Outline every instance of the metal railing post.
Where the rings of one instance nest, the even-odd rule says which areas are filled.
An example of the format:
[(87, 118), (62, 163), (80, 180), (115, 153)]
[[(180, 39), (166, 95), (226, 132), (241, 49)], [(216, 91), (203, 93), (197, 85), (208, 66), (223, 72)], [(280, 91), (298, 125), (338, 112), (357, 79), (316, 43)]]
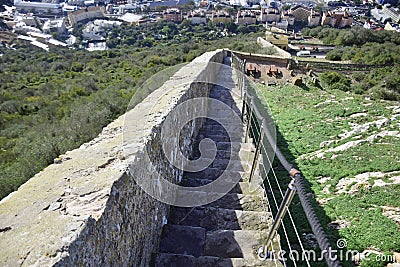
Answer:
[(246, 109), (247, 109), (247, 104), (245, 99), (246, 99), (244, 96), (242, 103), (242, 111), (241, 116), (242, 122), (244, 122)]
[(250, 108), (249, 106), (250, 112), (247, 111), (246, 113), (248, 118), (247, 121), (247, 123), (245, 135), (245, 143), (249, 142), (248, 141), (248, 139), (249, 131), (251, 126), (253, 113), (252, 111), (252, 107), (250, 103)]
[(268, 252), (271, 251), (269, 248), (282, 222), (282, 221), (295, 194), (296, 192), (295, 181), (292, 177), (292, 181), (289, 183), (288, 188), (283, 199), (278, 211), (274, 219), (273, 224), (264, 243), (262, 247), (259, 248), (258, 255), (260, 258), (264, 259), (268, 256)]
[(258, 141), (256, 147), (255, 154), (253, 160), (251, 169), (250, 173), (249, 182), (250, 183), (254, 175), (256, 167), (258, 162), (258, 158), (261, 153), (261, 148), (263, 140), (264, 133), (263, 129), (264, 127), (263, 123), (260, 128), (260, 131)]

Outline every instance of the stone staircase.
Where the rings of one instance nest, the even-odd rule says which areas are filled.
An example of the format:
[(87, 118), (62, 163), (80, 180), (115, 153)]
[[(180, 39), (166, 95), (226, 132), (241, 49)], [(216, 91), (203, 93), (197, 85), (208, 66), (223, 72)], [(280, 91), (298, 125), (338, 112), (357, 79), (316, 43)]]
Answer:
[[(158, 252), (153, 255), (152, 265), (158, 267), (166, 266), (171, 267), (202, 266), (223, 267), (250, 266), (283, 266), (278, 260), (261, 261), (257, 258), (256, 251), (266, 236), (272, 221), (271, 214), (268, 210), (267, 200), (259, 184), (261, 180), (258, 169), (254, 180), (258, 179), (258, 183), (248, 183), (248, 179), (255, 148), (250, 139), (246, 142), (244, 134), (245, 128), (242, 124), (238, 125), (229, 122), (226, 111), (209, 106), (209, 115), (215, 116), (226, 121), (225, 128), (214, 120), (208, 118), (199, 132), (196, 143), (205, 138), (210, 138), (215, 142), (217, 149), (216, 158), (209, 167), (199, 172), (186, 172), (182, 180), (182, 185), (188, 187), (197, 187), (210, 183), (219, 177), (224, 170), (235, 181), (230, 192), (217, 200), (206, 205), (194, 207), (171, 207), (168, 222), (163, 228)], [(236, 113), (240, 115), (241, 99), (231, 94), (231, 87), (235, 86), (232, 80), (232, 73), (226, 73), (231, 71), (223, 68), (218, 77), (223, 80), (224, 87), (216, 85), (210, 90), (210, 98), (218, 99), (231, 107)], [(200, 153), (195, 144), (193, 159), (200, 157)], [(234, 133), (229, 137), (225, 129), (229, 130), (234, 128)], [(229, 161), (230, 165), (229, 170), (225, 170)], [(217, 187), (214, 193), (218, 193)], [(226, 84), (230, 84), (227, 89)]]

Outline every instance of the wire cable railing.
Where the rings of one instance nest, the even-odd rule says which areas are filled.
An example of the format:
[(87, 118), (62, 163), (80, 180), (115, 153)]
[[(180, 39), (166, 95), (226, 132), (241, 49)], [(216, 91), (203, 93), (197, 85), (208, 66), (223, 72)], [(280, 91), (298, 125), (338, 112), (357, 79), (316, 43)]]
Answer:
[[(286, 228), (284, 224), (282, 224), (282, 227), (284, 232), (284, 236), (288, 244), (290, 243)], [(276, 209), (279, 209), (278, 201), (274, 194), (271, 194)], [(270, 192), (273, 192), (273, 188), (271, 182), (268, 180), (270, 179), (266, 179)], [(251, 128), (250, 131), (250, 135), (251, 133), (254, 137), (254, 132), (257, 132), (257, 128)], [(261, 183), (261, 187), (262, 187), (266, 195), (267, 195), (267, 190), (265, 187), (264, 183)], [(268, 171), (266, 169), (264, 164), (260, 164), (260, 166), (262, 166), (264, 173), (267, 173)], [(263, 150), (266, 156), (269, 158), (267, 153), (264, 146), (261, 146), (264, 148)], [(272, 242), (271, 243), (271, 251), (274, 251), (274, 248)], [(268, 201), (270, 209), (271, 212), (273, 210), (271, 206)], [(290, 246), (289, 247), (290, 253), (294, 253), (293, 252)], [(294, 262), (294, 266), (296, 267), (297, 266), (296, 262)], [(284, 262), (284, 263), (286, 267), (286, 262)]]
[[(267, 116), (263, 116), (256, 104), (257, 96), (252, 90), (248, 80), (245, 76), (246, 59), (243, 60), (232, 51), (231, 53), (232, 64), (236, 72), (240, 72), (236, 76), (237, 81), (243, 103), (242, 110), (242, 120), (246, 126), (246, 142), (250, 136), (256, 147), (254, 156), (252, 161), (249, 180), (250, 184), (254, 176), (259, 165), (266, 176), (266, 186), (262, 181), (261, 186), (267, 195), (267, 184), (277, 211), (274, 217), (273, 223), (262, 245), (258, 251), (258, 255), (260, 259), (264, 259), (275, 256), (274, 247), (274, 240), (277, 236), (278, 230), (282, 225), (283, 232), (291, 254), (293, 252), (289, 241), (287, 227), (283, 222), (283, 219), (287, 213), (291, 224), (292, 225), (288, 225), (294, 229), (296, 238), (300, 245), (303, 253), (305, 249), (291, 213), (289, 207), (296, 193), (319, 246), (328, 266), (333, 267), (343, 266), (336, 255), (336, 251), (332, 248), (307, 194), (305, 179), (299, 170), (295, 169), (288, 161), (279, 148), (268, 127), (270, 125)], [(278, 177), (275, 171), (272, 167), (273, 162), (273, 158), (268, 155), (267, 147), (274, 150), (275, 156), (291, 178), (285, 193), (280, 186)], [(278, 202), (278, 197), (275, 196), (273, 186), (268, 176), (269, 172), (264, 165), (264, 158), (271, 167), (272, 175), (278, 187), (279, 194), (282, 199), (280, 205)], [(307, 266), (311, 266), (308, 257), (302, 257)], [(293, 261), (294, 266), (297, 266), (296, 261)], [(273, 208), (269, 204), (271, 212)]]

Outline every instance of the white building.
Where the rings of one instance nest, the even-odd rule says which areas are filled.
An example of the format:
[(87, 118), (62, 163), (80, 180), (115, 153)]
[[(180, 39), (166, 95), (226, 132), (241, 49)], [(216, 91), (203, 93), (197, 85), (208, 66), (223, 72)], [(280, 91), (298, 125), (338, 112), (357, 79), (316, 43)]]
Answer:
[(56, 20), (48, 20), (43, 24), (42, 29), (45, 33), (50, 33), (54, 31), (59, 33), (62, 34), (66, 32), (66, 28), (65, 21), (64, 19), (58, 19)]
[(382, 9), (382, 12), (391, 18), (391, 21), (395, 23), (399, 23), (400, 21), (400, 13), (398, 8), (394, 8), (389, 6), (390, 5), (384, 5)]
[(277, 28), (282, 30), (287, 31), (288, 25), (289, 27), (289, 22), (286, 20), (281, 20), (281, 21), (276, 23), (275, 26)]
[(104, 51), (108, 49), (106, 42), (107, 41), (99, 41), (97, 42), (89, 42), (87, 45), (86, 50), (91, 51)]
[(371, 10), (371, 15), (376, 19), (374, 20), (378, 21), (382, 23), (385, 23), (391, 19), (389, 15), (383, 12), (382, 9), (379, 9), (375, 8)]
[(139, 22), (141, 19), (142, 21), (143, 16), (131, 13), (126, 13), (119, 18), (119, 19), (126, 22), (131, 24), (135, 24)]
[(20, 32), (18, 33), (24, 32), (22, 33), (31, 32), (41, 32), (40, 29), (36, 28), (37, 27), (27, 26), (24, 22), (20, 21), (22, 22), (18, 22), (14, 25), (13, 30), (16, 32)]
[(237, 6), (248, 7), (247, 1), (245, 0), (230, 0), (229, 3), (232, 6)]
[(62, 7), (63, 12), (72, 12), (78, 10), (78, 6), (74, 5), (72, 5), (64, 4)]
[(248, 10), (241, 10), (243, 11), (238, 11), (236, 19), (236, 23), (239, 24), (249, 25), (250, 24), (256, 24), (257, 19), (255, 13)]
[(275, 22), (275, 23), (280, 21), (281, 17), (281, 15), (278, 9), (270, 7), (265, 9), (263, 8), (261, 9), (260, 18), (259, 20), (262, 22), (266, 22), (270, 23)]
[(14, 7), (15, 5), (17, 11), (28, 12), (41, 13), (45, 13), (45, 14), (49, 13), (54, 14), (58, 14), (62, 12), (61, 5), (59, 4), (48, 3), (38, 2), (29, 2), (17, 0), (14, 1)]

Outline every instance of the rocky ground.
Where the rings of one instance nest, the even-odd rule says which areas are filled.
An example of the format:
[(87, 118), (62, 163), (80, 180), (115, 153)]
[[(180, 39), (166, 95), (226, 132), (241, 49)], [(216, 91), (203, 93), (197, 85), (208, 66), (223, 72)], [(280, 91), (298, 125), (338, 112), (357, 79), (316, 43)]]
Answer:
[[(263, 101), (269, 105), (279, 131), (287, 145), (286, 153), (294, 159), (310, 183), (311, 189), (319, 206), (322, 220), (326, 222), (332, 236), (346, 238), (348, 248), (361, 251), (373, 251), (372, 254), (400, 252), (400, 202), (398, 198), (400, 191), (400, 102), (372, 100), (367, 97), (339, 91), (327, 91), (310, 88), (308, 91), (296, 86), (281, 86), (271, 87), (259, 86), (259, 94), (263, 96)], [(373, 265), (363, 262), (361, 266), (384, 266), (394, 261), (380, 261)]]

